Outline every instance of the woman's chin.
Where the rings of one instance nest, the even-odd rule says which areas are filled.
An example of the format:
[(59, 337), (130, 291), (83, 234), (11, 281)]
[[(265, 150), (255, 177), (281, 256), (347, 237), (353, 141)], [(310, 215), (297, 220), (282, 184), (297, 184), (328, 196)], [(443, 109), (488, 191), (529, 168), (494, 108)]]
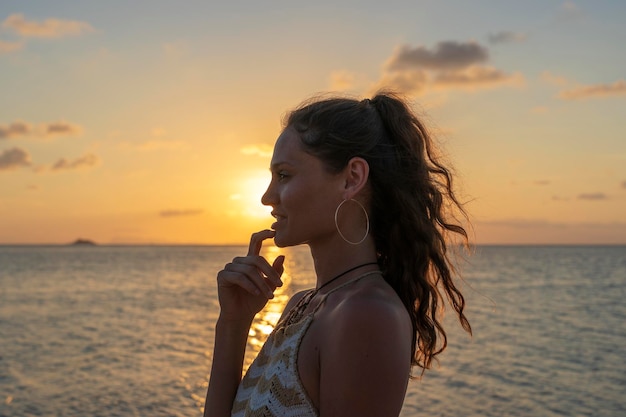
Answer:
[(274, 239), (274, 243), (276, 247), (282, 248), (290, 246), (289, 243), (286, 242), (281, 239), (277, 236), (275, 236)]
[(275, 236), (274, 237), (274, 245), (277, 247), (282, 248), (299, 245), (296, 243), (290, 240), (279, 232), (276, 232)]

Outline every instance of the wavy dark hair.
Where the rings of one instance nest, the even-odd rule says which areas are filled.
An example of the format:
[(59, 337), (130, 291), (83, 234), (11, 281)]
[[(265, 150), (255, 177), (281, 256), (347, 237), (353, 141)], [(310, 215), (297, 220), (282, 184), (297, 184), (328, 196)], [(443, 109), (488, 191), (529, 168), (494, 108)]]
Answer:
[(453, 190), (451, 172), (440, 161), (432, 140), (425, 128), (402, 98), (392, 93), (380, 92), (374, 98), (360, 101), (348, 98), (322, 98), (307, 102), (287, 115), (284, 124), (298, 131), (306, 152), (321, 159), (328, 170), (336, 173), (344, 169), (350, 159), (356, 157), (364, 158), (370, 166), (369, 182), (371, 189), (370, 213), (371, 229), (378, 255), (378, 261), (385, 278), (401, 299), (410, 316), (415, 336), (412, 341), (412, 364), (422, 368), (422, 372), (430, 367), (434, 358), (447, 347), (447, 338), (440, 315), (445, 302), (444, 295), (456, 312), (463, 328), (471, 335), (471, 327), (464, 313), (465, 299), (453, 280), (457, 274), (449, 252), (451, 237), (460, 237), (465, 245), (469, 245), (468, 233), (456, 218), (458, 213), (467, 217)]

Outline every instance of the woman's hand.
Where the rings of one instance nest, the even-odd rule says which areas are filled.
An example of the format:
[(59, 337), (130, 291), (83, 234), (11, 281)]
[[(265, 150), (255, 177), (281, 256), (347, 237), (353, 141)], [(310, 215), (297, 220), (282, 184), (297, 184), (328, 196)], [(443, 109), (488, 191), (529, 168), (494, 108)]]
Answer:
[(263, 230), (252, 235), (247, 256), (234, 258), (232, 262), (226, 265), (217, 275), (219, 301), (221, 310), (220, 318), (226, 320), (240, 321), (244, 320), (251, 321), (254, 317), (265, 305), (269, 299), (273, 298), (273, 293), (277, 286), (282, 286), (281, 276), (283, 272), (284, 255), (277, 257), (271, 265), (259, 254), (264, 240), (274, 237), (274, 230)]

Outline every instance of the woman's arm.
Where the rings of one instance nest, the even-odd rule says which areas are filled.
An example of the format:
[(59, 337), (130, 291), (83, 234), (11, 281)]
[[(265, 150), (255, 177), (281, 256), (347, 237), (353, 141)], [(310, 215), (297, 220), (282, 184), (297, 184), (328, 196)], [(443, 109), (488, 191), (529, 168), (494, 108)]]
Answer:
[(328, 327), (329, 332), (322, 346), (320, 357), (320, 417), (349, 416), (372, 417), (383, 417), (398, 416), (401, 410), (410, 373), (412, 329), (408, 314), (402, 305), (383, 299), (370, 298), (351, 300), (333, 312), (330, 318), (333, 325)]
[(204, 417), (213, 417), (230, 416), (233, 403), (242, 374), (243, 362), (246, 344), (251, 321), (227, 322), (220, 318), (216, 325), (214, 350), (212, 360), (212, 365), (204, 413)]
[(243, 362), (249, 329), (254, 317), (265, 305), (275, 289), (282, 284), (280, 277), (283, 271), (284, 257), (280, 256), (271, 265), (259, 254), (263, 240), (273, 237), (275, 232), (266, 230), (252, 235), (247, 257), (237, 257), (218, 273), (218, 293), (220, 305), (220, 315), (216, 324), (214, 351), (211, 371), (204, 412), (204, 417), (227, 417), (231, 415), (231, 409), (242, 374)]

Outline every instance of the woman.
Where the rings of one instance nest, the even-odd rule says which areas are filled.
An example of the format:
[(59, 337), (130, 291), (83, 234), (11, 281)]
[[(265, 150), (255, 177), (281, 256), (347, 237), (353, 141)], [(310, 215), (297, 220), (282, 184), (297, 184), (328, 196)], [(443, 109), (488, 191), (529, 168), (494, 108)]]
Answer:
[[(435, 157), (432, 142), (421, 124), (401, 99), (389, 93), (360, 101), (338, 98), (308, 102), (288, 115), (283, 132), (277, 140), (271, 162), (272, 179), (261, 203), (272, 207), (276, 221), (271, 228), (252, 235), (247, 256), (236, 258), (217, 275), (221, 311), (216, 327), (214, 355), (204, 416), (397, 416), (400, 412), (412, 366), (428, 369), (434, 357), (446, 347), (446, 335), (439, 316), (445, 294), (468, 333), (471, 328), (464, 314), (465, 300), (453, 282), (453, 268), (447, 256), (446, 235), (458, 235), (468, 242), (464, 228), (450, 219), (449, 207), (464, 211), (453, 194), (450, 173)], [(281, 283), (284, 257), (280, 256), (271, 263), (259, 255), (263, 240), (272, 238), (278, 247), (309, 245), (318, 282), (315, 289), (295, 294), (286, 306), (282, 317), (242, 380), (242, 366), (248, 332), (253, 319)]]

